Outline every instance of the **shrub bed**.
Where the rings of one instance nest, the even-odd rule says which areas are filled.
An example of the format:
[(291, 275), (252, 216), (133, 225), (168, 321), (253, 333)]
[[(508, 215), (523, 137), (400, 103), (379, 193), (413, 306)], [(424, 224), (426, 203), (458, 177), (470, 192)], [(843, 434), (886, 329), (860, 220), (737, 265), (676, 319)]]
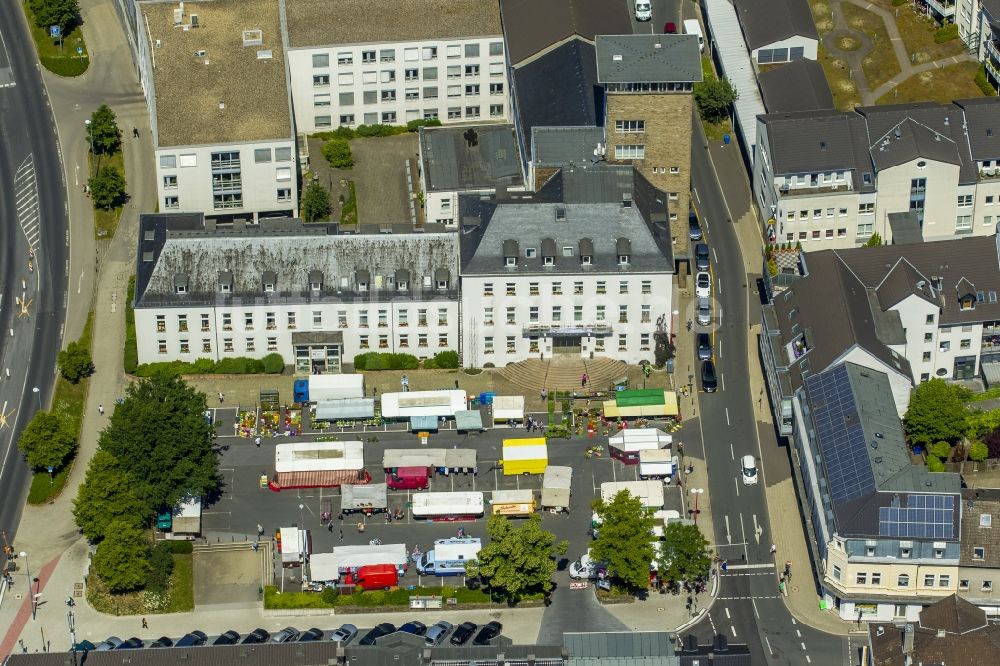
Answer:
[(166, 374), (174, 376), (192, 374), (280, 374), (284, 368), (284, 361), (280, 354), (272, 353), (261, 359), (242, 357), (225, 358), (216, 362), (206, 358), (197, 359), (193, 362), (172, 361), (144, 364), (137, 367), (133, 374), (140, 377), (150, 377), (160, 374)]
[(334, 138), (351, 139), (361, 137), (384, 137), (418, 131), (420, 127), (437, 127), (442, 125), (441, 121), (436, 119), (417, 119), (409, 121), (406, 125), (386, 125), (382, 124), (360, 125), (356, 128), (341, 126), (334, 130), (326, 132), (320, 132), (312, 135), (316, 138), (326, 140)]
[(392, 353), (369, 352), (355, 356), (353, 364), (356, 371), (369, 370), (369, 371), (386, 370), (412, 370), (417, 369), (419, 365), (419, 361), (416, 356), (410, 354)]
[(444, 351), (436, 354), (430, 359), (424, 360), (424, 369), (457, 369), (459, 366), (459, 357), (457, 351)]
[(129, 278), (126, 306), (126, 330), (123, 365), (124, 371), (128, 374), (134, 374), (138, 367), (137, 339), (134, 308), (133, 304), (135, 293), (135, 277), (134, 275)]
[[(487, 592), (465, 588), (442, 587), (418, 588), (408, 589), (402, 588), (386, 591), (379, 590), (349, 594), (338, 594), (335, 589), (328, 588), (321, 593), (309, 592), (291, 592), (279, 593), (277, 586), (266, 586), (264, 594), (264, 609), (341, 608), (352, 608), (356, 609), (379, 608), (392, 606), (409, 607), (410, 596), (442, 596), (446, 599), (455, 598), (459, 604), (489, 604), (493, 602)], [(542, 599), (542, 594), (532, 598), (528, 601), (538, 601)]]

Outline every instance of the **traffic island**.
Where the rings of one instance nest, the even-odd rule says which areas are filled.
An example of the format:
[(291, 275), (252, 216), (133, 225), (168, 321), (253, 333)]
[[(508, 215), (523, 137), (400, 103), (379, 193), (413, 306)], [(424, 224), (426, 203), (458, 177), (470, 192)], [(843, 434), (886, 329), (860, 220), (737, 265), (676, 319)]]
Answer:
[(89, 54), (84, 40), (79, 17), (73, 21), (64, 29), (54, 26), (38, 26), (36, 16), (30, 6), (31, 2), (22, 4), (25, 15), (40, 62), (49, 72), (64, 77), (75, 77), (84, 73), (89, 67)]

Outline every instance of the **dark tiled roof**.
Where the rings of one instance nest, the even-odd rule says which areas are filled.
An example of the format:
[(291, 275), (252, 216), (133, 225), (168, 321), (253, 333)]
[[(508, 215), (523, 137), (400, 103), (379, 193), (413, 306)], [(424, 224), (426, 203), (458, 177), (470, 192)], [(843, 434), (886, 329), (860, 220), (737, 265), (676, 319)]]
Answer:
[(500, 0), (502, 23), (507, 44), (508, 60), (514, 66), (548, 48), (576, 35), (592, 42), (598, 34), (628, 34), (632, 33), (628, 3), (600, 0)]
[(598, 80), (602, 83), (635, 83), (698, 82), (704, 80), (697, 36), (684, 34), (653, 34), (601, 35), (596, 38), (596, 49)]
[(834, 109), (834, 104), (831, 92), (821, 65), (817, 61), (803, 58), (758, 74), (758, 80), (765, 108), (768, 113), (782, 113)]
[(954, 594), (922, 610), (919, 619), (919, 627), (926, 629), (940, 630), (952, 634), (966, 634), (970, 632), (983, 629), (987, 626), (985, 611)]
[(748, 47), (754, 49), (795, 36), (819, 39), (807, 0), (733, 0)]
[[(968, 133), (970, 140), (972, 158), (978, 161), (1000, 159), (1000, 117), (998, 113), (997, 104), (994, 98), (977, 98), (965, 100), (956, 100), (955, 104), (964, 109)], [(1000, 12), (1000, 0), (991, 0), (994, 5), (994, 12)], [(1000, 14), (994, 13), (995, 18), (1000, 19)], [(984, 0), (983, 5), (988, 3)]]
[(520, 130), (524, 136), (530, 136), (534, 127), (560, 126), (564, 127), (597, 126), (603, 124), (603, 114), (599, 112), (603, 93), (597, 82), (595, 51), (593, 46), (578, 39), (573, 39), (537, 59), (513, 71), (513, 85)]
[[(851, 114), (834, 111), (809, 111), (792, 113), (767, 114), (760, 117), (766, 125), (772, 163), (775, 175), (806, 173), (821, 171), (841, 170), (872, 171), (867, 153), (867, 136), (864, 132), (864, 125), (852, 122)], [(859, 155), (856, 148), (859, 139), (865, 147), (865, 155)]]
[(920, 243), (924, 241), (922, 234), (922, 230), (919, 216), (917, 211), (909, 211), (902, 212), (892, 212), (888, 213), (889, 226), (892, 234), (892, 244), (905, 244)]
[(511, 187), (523, 185), (519, 155), (512, 125), (485, 125), (472, 127), (467, 126), (432, 128), (420, 128), (421, 157), (428, 189), (432, 191), (452, 191), (492, 189), (501, 184)]
[[(1000, 489), (967, 489), (962, 491), (962, 521), (961, 528), (962, 540), (960, 554), (960, 566), (969, 567), (1000, 568)], [(984, 558), (974, 558), (975, 548), (983, 548)]]
[(884, 309), (889, 309), (911, 295), (916, 295), (930, 302), (935, 303), (929, 279), (921, 274), (904, 258), (900, 258), (888, 272), (882, 282), (876, 286), (876, 292), (880, 306)]
[[(872, 658), (874, 666), (902, 666), (908, 663), (930, 665), (955, 664), (989, 664), (1000, 663), (1000, 625), (987, 623), (984, 611), (955, 595), (951, 595), (921, 610), (919, 624), (910, 624), (902, 628), (889, 624), (869, 624), (869, 639), (872, 651)], [(912, 632), (912, 649), (907, 657), (904, 653), (905, 636), (907, 632)]]
[(565, 633), (562, 638), (569, 654), (580, 657), (612, 659), (621, 658), (635, 658), (668, 657), (674, 655), (673, 635), (667, 632), (643, 631), (641, 632), (603, 632)]

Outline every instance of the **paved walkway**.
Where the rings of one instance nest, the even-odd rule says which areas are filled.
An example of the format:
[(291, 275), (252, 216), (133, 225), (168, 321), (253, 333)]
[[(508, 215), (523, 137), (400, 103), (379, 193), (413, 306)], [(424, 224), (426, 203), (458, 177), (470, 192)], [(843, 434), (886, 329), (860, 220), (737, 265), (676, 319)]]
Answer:
[[(913, 65), (892, 13), (879, 6), (863, 0), (828, 0), (835, 27), (822, 38), (823, 45), (831, 56), (841, 59), (847, 62), (853, 74), (853, 78), (863, 105), (873, 105), (883, 96), (915, 74), (964, 62), (976, 62), (976, 58), (966, 53), (939, 60), (918, 65)], [(841, 6), (845, 2), (855, 5), (880, 17), (884, 23), (901, 71), (890, 80), (880, 85), (874, 90), (870, 90), (862, 64), (866, 56), (875, 48), (870, 36), (851, 27), (845, 18)], [(859, 49), (851, 51), (843, 50), (838, 46), (838, 40), (845, 36), (849, 36), (859, 41), (862, 45)]]

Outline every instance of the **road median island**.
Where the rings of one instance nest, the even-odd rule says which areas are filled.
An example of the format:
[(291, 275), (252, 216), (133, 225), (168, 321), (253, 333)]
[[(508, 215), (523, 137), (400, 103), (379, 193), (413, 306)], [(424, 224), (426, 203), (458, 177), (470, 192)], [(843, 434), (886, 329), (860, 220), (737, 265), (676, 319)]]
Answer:
[(40, 63), (50, 72), (59, 76), (71, 78), (83, 74), (88, 68), (90, 63), (88, 50), (83, 37), (79, 16), (74, 9), (75, 17), (67, 23), (65, 28), (60, 29), (58, 38), (51, 34), (51, 26), (45, 25), (39, 26), (37, 16), (32, 7), (35, 3), (30, 1), (21, 3)]

